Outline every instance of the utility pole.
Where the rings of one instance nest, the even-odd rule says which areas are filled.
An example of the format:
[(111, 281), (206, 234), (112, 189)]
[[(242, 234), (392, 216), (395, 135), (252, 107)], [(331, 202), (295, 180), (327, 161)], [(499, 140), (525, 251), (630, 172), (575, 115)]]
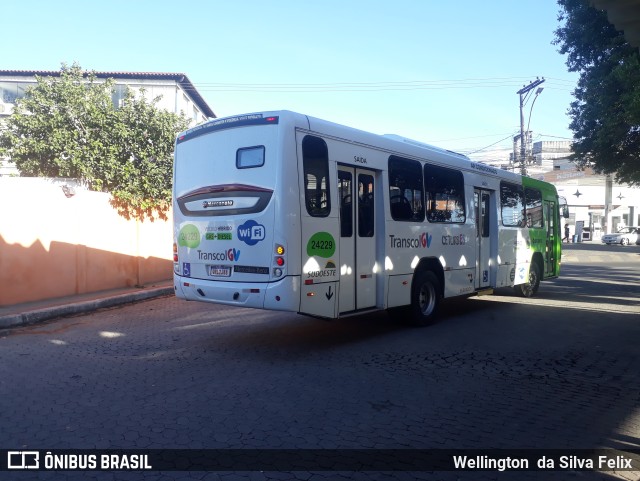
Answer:
[(612, 202), (613, 180), (609, 173), (605, 178), (605, 210), (604, 214), (605, 220), (604, 232), (604, 234), (609, 234), (613, 232), (612, 220), (610, 217), (611, 212), (613, 207)]
[[(515, 93), (519, 94), (520, 112), (520, 145), (519, 160), (522, 175), (527, 175), (525, 145), (525, 141), (524, 114), (523, 109), (529, 97), (531, 91), (545, 81), (544, 76), (542, 79), (538, 78)], [(542, 91), (541, 87), (536, 93), (536, 97)], [(533, 108), (533, 103), (531, 108)]]

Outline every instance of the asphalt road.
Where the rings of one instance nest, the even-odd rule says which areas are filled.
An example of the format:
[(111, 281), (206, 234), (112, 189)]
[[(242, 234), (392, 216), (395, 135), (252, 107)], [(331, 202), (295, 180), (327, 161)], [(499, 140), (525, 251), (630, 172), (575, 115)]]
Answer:
[[(510, 291), (445, 303), (439, 323), (424, 329), (407, 328), (385, 312), (329, 322), (292, 314), (190, 303), (167, 297), (0, 333), (0, 448), (17, 450), (145, 448), (192, 449), (589, 449), (597, 448), (640, 449), (640, 246), (625, 247), (578, 244), (565, 247), (561, 278), (542, 284), (537, 299), (523, 301)], [(270, 472), (0, 472), (0, 479), (201, 479), (211, 480), (319, 479), (514, 479), (587, 480), (639, 479), (639, 472), (554, 471), (545, 473), (516, 471), (436, 472), (338, 472), (293, 470)]]

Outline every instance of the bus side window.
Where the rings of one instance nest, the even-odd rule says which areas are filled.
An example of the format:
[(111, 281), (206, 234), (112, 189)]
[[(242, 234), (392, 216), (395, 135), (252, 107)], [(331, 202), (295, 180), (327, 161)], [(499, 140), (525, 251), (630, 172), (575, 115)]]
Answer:
[(389, 189), (389, 199), (391, 215), (394, 220), (420, 222), (424, 221), (424, 191), (421, 164), (417, 161), (402, 158), (394, 156), (390, 156), (388, 161)]
[(429, 222), (455, 223), (464, 223), (466, 219), (464, 189), (464, 180), (461, 172), (446, 168), (433, 165), (425, 164), (424, 171), (427, 211), (427, 218)]
[(328, 150), (327, 146), (323, 139), (314, 136), (306, 135), (302, 142), (304, 180), (305, 202), (307, 211), (311, 216), (318, 217), (327, 217), (331, 212), (329, 181)]
[(501, 182), (500, 190), (501, 210), (502, 223), (504, 226), (519, 227), (523, 227), (526, 225), (524, 192), (522, 186)]
[(364, 174), (358, 174), (358, 235), (361, 237), (374, 237), (374, 180), (373, 176)]
[(352, 194), (352, 173), (339, 170), (338, 173), (338, 192), (340, 203), (340, 215), (341, 237), (351, 237), (353, 232), (353, 217)]
[(542, 197), (541, 190), (530, 188), (526, 188), (525, 191), (526, 208), (527, 216), (527, 226), (540, 228), (543, 227)]
[(490, 196), (487, 192), (483, 192), (481, 198), (481, 204), (482, 224), (481, 235), (486, 238), (490, 236)]
[(553, 237), (555, 229), (554, 230), (555, 223), (554, 216), (556, 211), (555, 202), (549, 201), (545, 201), (546, 209), (547, 228), (547, 232), (549, 237)]

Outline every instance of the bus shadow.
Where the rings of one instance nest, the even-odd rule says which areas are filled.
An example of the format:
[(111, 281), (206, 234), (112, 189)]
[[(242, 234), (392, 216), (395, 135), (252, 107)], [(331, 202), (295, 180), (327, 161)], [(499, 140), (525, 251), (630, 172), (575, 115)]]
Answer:
[(314, 353), (328, 351), (349, 344), (354, 344), (375, 338), (388, 336), (403, 330), (403, 325), (390, 319), (386, 313), (382, 312), (364, 314), (341, 319), (327, 320), (295, 314), (271, 312), (268, 320), (257, 323), (252, 323), (250, 327), (226, 329), (222, 332), (216, 332), (216, 336), (207, 338), (206, 344), (212, 349), (217, 349), (221, 342), (228, 348), (248, 354), (256, 353), (292, 357), (305, 357)]
[(203, 348), (217, 351), (222, 343), (226, 348), (252, 356), (256, 354), (270, 358), (303, 358), (342, 349), (346, 346), (374, 341), (379, 342), (395, 342), (405, 337), (427, 336), (435, 330), (446, 332), (447, 326), (466, 316), (494, 320), (499, 316), (491, 311), (494, 307), (489, 303), (475, 303), (467, 298), (444, 301), (440, 307), (440, 312), (433, 324), (425, 327), (414, 327), (409, 320), (410, 313), (409, 309), (370, 312), (332, 320), (321, 319), (297, 314), (268, 312), (265, 318), (248, 326), (240, 324), (216, 332), (215, 336), (203, 338)]

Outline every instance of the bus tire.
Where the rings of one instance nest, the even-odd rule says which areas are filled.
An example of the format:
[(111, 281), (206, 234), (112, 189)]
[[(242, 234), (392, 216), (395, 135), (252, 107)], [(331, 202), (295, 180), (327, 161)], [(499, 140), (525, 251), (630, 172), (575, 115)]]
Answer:
[(412, 325), (421, 327), (429, 325), (433, 323), (435, 319), (441, 299), (441, 290), (440, 283), (436, 275), (430, 271), (421, 271), (415, 274), (415, 278), (412, 287), (412, 298), (411, 308), (412, 314), (410, 321)]
[(540, 284), (541, 275), (540, 274), (540, 268), (537, 262), (533, 262), (530, 266), (529, 273), (529, 280), (525, 283), (514, 286), (515, 291), (518, 295), (526, 298), (530, 298), (536, 295)]

